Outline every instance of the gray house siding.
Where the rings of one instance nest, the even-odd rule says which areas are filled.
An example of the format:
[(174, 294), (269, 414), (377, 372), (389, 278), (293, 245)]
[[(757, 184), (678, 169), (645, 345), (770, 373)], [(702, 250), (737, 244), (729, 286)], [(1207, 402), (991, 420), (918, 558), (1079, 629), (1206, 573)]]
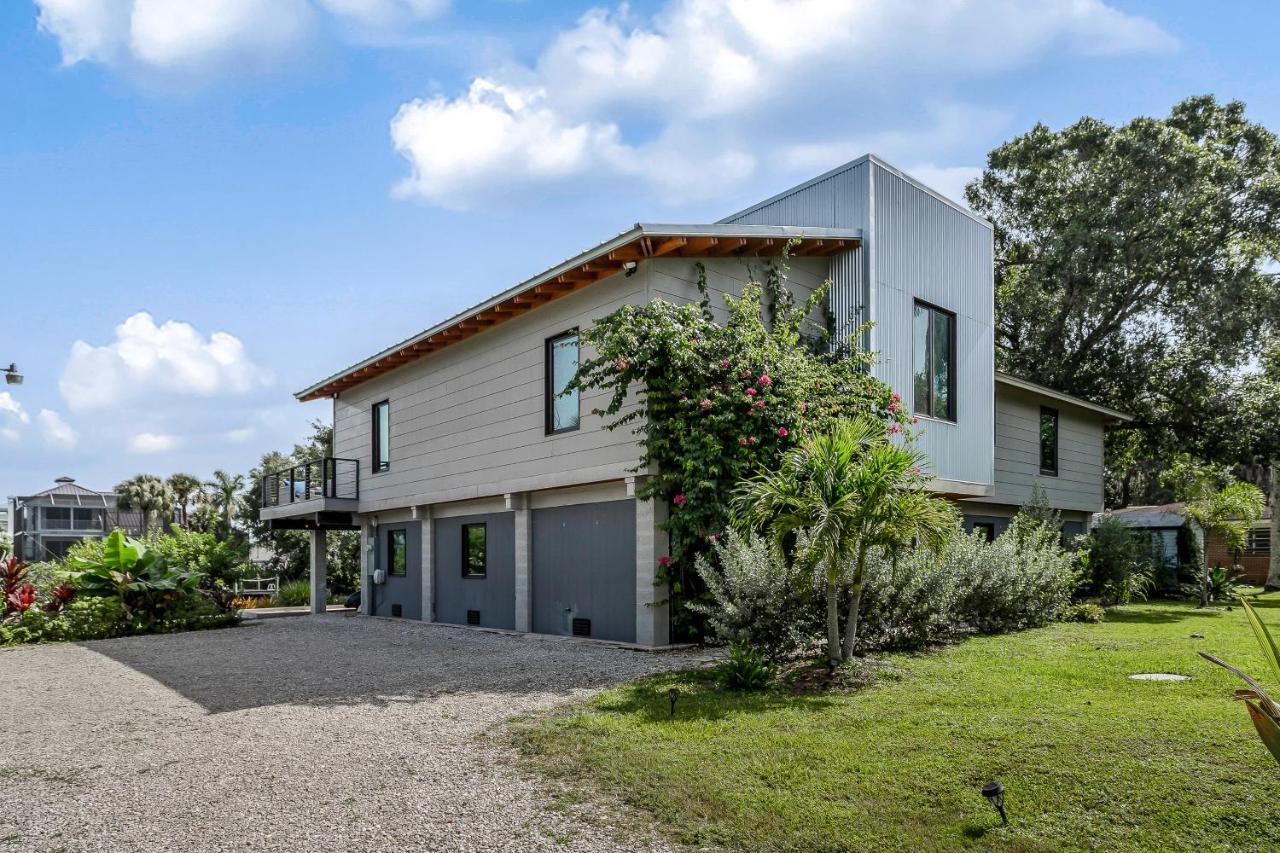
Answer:
[[(457, 625), (467, 624), (467, 610), (478, 611), (480, 626), (514, 630), (515, 622), (514, 514), (507, 512), (443, 518), (435, 520), (433, 535), (435, 621)], [(462, 528), (463, 524), (486, 524), (486, 573), (484, 577), (464, 577), (462, 573)]]
[(865, 343), (880, 356), (873, 373), (887, 382), (912, 406), (912, 310), (916, 299), (953, 312), (957, 316), (955, 377), (956, 423), (922, 418), (919, 446), (929, 457), (941, 488), (962, 493), (984, 494), (995, 477), (992, 449), (994, 374), (994, 327), (993, 234), (991, 226), (873, 157), (866, 157), (724, 220), (737, 223), (859, 228), (865, 233), (863, 249), (832, 260), (830, 274), (833, 280), (832, 313), (847, 331), (866, 317), (876, 324)]
[(534, 632), (567, 635), (573, 633), (573, 619), (590, 620), (583, 635), (602, 639), (631, 642), (636, 639), (636, 593), (635, 574), (636, 506), (633, 500), (581, 504), (532, 510), (532, 624)]
[[(409, 619), (422, 619), (421, 594), (421, 526), (416, 523), (393, 523), (380, 526), (377, 533), (375, 559), (377, 568), (387, 571), (385, 583), (377, 586), (373, 602), (373, 614), (380, 616), (397, 616)], [(391, 576), (388, 561), (388, 542), (392, 530), (401, 530), (405, 532), (407, 562), (405, 576)]]

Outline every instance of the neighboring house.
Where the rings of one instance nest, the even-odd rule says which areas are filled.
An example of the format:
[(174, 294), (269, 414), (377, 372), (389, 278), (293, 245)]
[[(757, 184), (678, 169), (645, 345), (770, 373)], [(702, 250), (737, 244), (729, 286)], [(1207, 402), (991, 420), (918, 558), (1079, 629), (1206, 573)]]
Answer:
[(799, 299), (830, 278), (828, 308), (841, 338), (873, 320), (861, 343), (880, 354), (873, 371), (899, 391), (920, 419), (919, 447), (930, 456), (937, 492), (961, 502), (968, 524), (997, 533), (1038, 480), (1075, 525), (1102, 507), (1102, 434), (1105, 424), (1126, 416), (994, 371), (994, 288), (992, 225), (870, 155), (714, 224), (637, 226), (300, 392), (298, 400), (332, 399), (335, 455), (265, 477), (262, 516), (276, 527), (313, 530), (313, 601), (323, 602), (325, 530), (362, 530), (362, 610), (379, 615), (661, 645), (669, 641), (666, 589), (656, 586), (658, 559), (667, 553), (666, 506), (634, 500), (640, 450), (630, 429), (608, 431), (593, 410), (606, 402), (607, 392), (561, 393), (579, 363), (579, 331), (624, 304), (698, 300), (698, 262), (721, 317), (722, 295), (739, 289), (794, 236), (804, 239), (789, 261), (788, 285)]
[[(1271, 508), (1267, 507), (1261, 518), (1252, 523), (1247, 534), (1244, 549), (1234, 553), (1218, 535), (1205, 534), (1203, 545), (1204, 556), (1207, 566), (1220, 566), (1240, 565), (1244, 572), (1243, 580), (1259, 585), (1264, 584), (1268, 575), (1271, 551)], [(1191, 561), (1186, 544), (1188, 537), (1179, 537), (1179, 532), (1185, 527), (1184, 504), (1179, 502), (1156, 506), (1138, 506), (1112, 510), (1110, 514), (1122, 519), (1134, 529), (1146, 531), (1159, 538), (1166, 562), (1174, 565)]]
[(142, 533), (143, 524), (142, 513), (118, 510), (118, 497), (115, 493), (94, 491), (75, 483), (73, 478), (64, 476), (57, 479), (53, 487), (33, 495), (9, 498), (8, 512), (12, 527), (14, 552), (26, 561), (39, 561), (62, 558), (73, 543), (89, 538), (100, 539), (118, 526), (135, 535)]

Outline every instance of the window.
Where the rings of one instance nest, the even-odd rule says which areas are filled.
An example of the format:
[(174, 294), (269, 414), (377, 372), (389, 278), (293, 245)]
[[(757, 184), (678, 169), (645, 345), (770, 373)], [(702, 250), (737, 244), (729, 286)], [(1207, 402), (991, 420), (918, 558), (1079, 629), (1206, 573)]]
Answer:
[(570, 389), (566, 387), (576, 374), (579, 362), (579, 341), (577, 329), (547, 340), (545, 357), (546, 369), (546, 433), (551, 434), (573, 430), (579, 428), (579, 393), (577, 389)]
[(1270, 554), (1270, 543), (1271, 539), (1269, 527), (1255, 527), (1248, 530), (1245, 550), (1244, 554), (1253, 555), (1261, 555), (1265, 556)]
[(913, 327), (913, 371), (914, 411), (919, 415), (955, 421), (954, 368), (956, 341), (956, 315), (917, 301), (914, 306)]
[(407, 576), (407, 535), (404, 529), (388, 530), (387, 547), (387, 573), (391, 576)]
[(487, 533), (485, 524), (464, 524), (461, 529), (462, 537), (462, 564), (461, 568), (463, 577), (485, 577), (487, 572)]
[(1054, 476), (1058, 476), (1058, 451), (1059, 417), (1057, 410), (1047, 407), (1041, 407), (1039, 420), (1040, 474)]
[(984, 541), (991, 542), (996, 538), (996, 528), (994, 522), (974, 522), (972, 526), (973, 531), (979, 533)]
[(68, 530), (72, 529), (72, 509), (69, 507), (45, 507), (43, 510), (44, 526), (47, 529)]
[(372, 468), (374, 472), (381, 472), (389, 470), (390, 464), (390, 412), (389, 401), (384, 400), (372, 406)]

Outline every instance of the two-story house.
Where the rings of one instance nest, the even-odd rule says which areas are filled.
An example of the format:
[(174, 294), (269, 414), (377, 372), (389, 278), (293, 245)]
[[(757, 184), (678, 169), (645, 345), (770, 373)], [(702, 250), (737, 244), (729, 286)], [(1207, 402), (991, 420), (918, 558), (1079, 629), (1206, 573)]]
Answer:
[(656, 584), (657, 560), (666, 553), (665, 506), (634, 499), (639, 448), (629, 430), (608, 431), (592, 410), (604, 403), (603, 394), (564, 391), (581, 358), (580, 331), (623, 304), (698, 300), (696, 262), (703, 263), (710, 291), (736, 294), (752, 277), (751, 267), (781, 253), (790, 238), (804, 238), (789, 260), (788, 284), (800, 299), (829, 278), (828, 309), (843, 337), (871, 321), (864, 345), (879, 354), (874, 372), (898, 390), (920, 419), (920, 446), (932, 460), (935, 490), (962, 503), (967, 525), (997, 535), (1038, 481), (1069, 522), (1079, 527), (1102, 506), (1102, 453), (1104, 424), (1126, 416), (994, 371), (993, 230), (988, 222), (872, 156), (868, 155), (714, 224), (640, 224), (296, 394), (299, 400), (331, 399), (335, 456), (265, 478), (262, 517), (278, 526), (313, 530), (313, 590), (323, 593), (325, 530), (359, 528), (362, 538), (362, 609), (369, 614), (659, 645), (669, 640), (666, 592)]
[(118, 495), (113, 492), (99, 492), (80, 485), (69, 476), (57, 477), (54, 486), (32, 495), (8, 498), (8, 515), (11, 532), (13, 552), (25, 561), (41, 561), (63, 558), (71, 546), (84, 539), (101, 539), (118, 527), (135, 536), (143, 532), (142, 512), (119, 510)]

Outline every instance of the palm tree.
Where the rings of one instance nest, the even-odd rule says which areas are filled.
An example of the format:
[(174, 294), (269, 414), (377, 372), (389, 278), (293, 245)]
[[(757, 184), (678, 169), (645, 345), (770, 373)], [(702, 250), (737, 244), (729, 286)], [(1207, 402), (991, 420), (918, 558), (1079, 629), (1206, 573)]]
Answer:
[(241, 502), (241, 493), (245, 486), (245, 477), (240, 474), (231, 475), (220, 469), (214, 471), (211, 480), (204, 484), (209, 491), (209, 500), (217, 511), (221, 519), (219, 526), (219, 537), (225, 540), (230, 537), (232, 529), (232, 521), (236, 514)]
[(1210, 567), (1203, 540), (1205, 533), (1214, 534), (1222, 540), (1232, 554), (1244, 549), (1250, 526), (1263, 514), (1266, 503), (1264, 493), (1251, 483), (1234, 482), (1216, 491), (1202, 484), (1198, 496), (1184, 505), (1184, 516), (1193, 523), (1193, 529), (1199, 528), (1203, 558), (1200, 607), (1206, 607), (1209, 601)]
[(193, 497), (201, 487), (201, 481), (193, 475), (181, 473), (174, 473), (167, 479), (167, 483), (174, 496), (175, 503), (180, 512), (180, 520), (183, 528), (189, 528), (189, 515), (188, 511)]
[(117, 485), (115, 490), (119, 496), (118, 501), (119, 508), (127, 510), (136, 510), (142, 512), (144, 532), (150, 532), (153, 528), (152, 520), (155, 514), (166, 512), (173, 506), (174, 496), (172, 489), (157, 476), (148, 474), (139, 474)]
[[(882, 421), (865, 416), (836, 423), (830, 431), (807, 439), (785, 455), (777, 471), (767, 471), (740, 484), (734, 504), (744, 522), (767, 533), (780, 551), (793, 538), (800, 550), (794, 557), (808, 572), (823, 569), (826, 595), (828, 658), (832, 666), (852, 657), (868, 555), (874, 547), (891, 549), (909, 546), (914, 540), (934, 549), (957, 527), (956, 511), (949, 503), (926, 492), (927, 478), (920, 472), (926, 459), (922, 452), (891, 440)], [(842, 643), (839, 621), (839, 602), (846, 593), (850, 604)]]

